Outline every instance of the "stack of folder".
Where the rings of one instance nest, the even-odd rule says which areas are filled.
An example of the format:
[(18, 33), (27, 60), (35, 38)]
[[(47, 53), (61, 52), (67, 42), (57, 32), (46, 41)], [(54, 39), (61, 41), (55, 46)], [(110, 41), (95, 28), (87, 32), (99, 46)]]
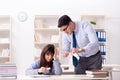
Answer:
[(17, 69), (15, 64), (0, 64), (0, 77), (17, 77)]
[(86, 75), (90, 77), (108, 77), (108, 73), (109, 75), (108, 71), (98, 70), (86, 70)]

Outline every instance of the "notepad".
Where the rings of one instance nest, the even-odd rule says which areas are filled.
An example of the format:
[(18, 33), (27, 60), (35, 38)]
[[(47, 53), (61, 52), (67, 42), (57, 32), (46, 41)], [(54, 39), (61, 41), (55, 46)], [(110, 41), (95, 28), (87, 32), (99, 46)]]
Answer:
[(45, 69), (49, 70), (52, 68), (49, 67)]
[(39, 75), (31, 75), (31, 77), (36, 78), (47, 77), (51, 76), (50, 75), (46, 75), (43, 74)]

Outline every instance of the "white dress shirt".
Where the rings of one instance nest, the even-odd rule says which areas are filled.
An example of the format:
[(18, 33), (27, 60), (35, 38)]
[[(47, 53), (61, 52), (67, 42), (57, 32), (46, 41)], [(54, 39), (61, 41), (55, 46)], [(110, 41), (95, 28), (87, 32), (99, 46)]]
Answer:
[[(78, 49), (83, 48), (85, 49), (85, 52), (79, 53), (77, 54), (80, 56), (84, 57), (88, 57), (95, 54), (99, 51), (99, 44), (96, 34), (95, 30), (94, 30), (92, 25), (91, 24), (87, 22), (81, 22), (83, 21), (79, 22), (75, 22), (75, 30), (74, 30), (76, 38), (77, 44), (77, 48), (80, 48)], [(69, 35), (64, 32), (63, 31), (62, 42), (62, 52), (66, 51), (69, 52), (70, 52), (70, 50), (72, 46), (72, 34)]]

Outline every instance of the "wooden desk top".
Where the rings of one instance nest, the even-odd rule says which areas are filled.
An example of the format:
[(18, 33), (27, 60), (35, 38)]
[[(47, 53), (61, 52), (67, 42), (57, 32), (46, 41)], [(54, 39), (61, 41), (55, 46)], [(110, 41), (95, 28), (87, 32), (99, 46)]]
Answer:
[(86, 80), (90, 79), (94, 80), (92, 79), (98, 79), (109, 80), (109, 77), (101, 78), (95, 78), (89, 77), (85, 75), (57, 75), (43, 76), (34, 78), (33, 76), (29, 76), (21, 75), (17, 77), (17, 80), (81, 80), (85, 79), (83, 80), (88, 79)]

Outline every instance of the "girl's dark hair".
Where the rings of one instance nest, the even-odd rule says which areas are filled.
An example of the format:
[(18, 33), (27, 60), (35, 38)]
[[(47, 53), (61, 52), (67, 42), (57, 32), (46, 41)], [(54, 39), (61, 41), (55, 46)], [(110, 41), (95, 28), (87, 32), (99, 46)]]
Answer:
[(58, 21), (58, 25), (59, 29), (60, 27), (65, 25), (69, 25), (70, 24), (68, 23), (72, 21), (70, 17), (68, 15), (64, 15), (60, 17)]
[(53, 61), (52, 59), (50, 62), (48, 62), (46, 61), (45, 56), (47, 54), (49, 54), (53, 56), (54, 55), (54, 51), (55, 47), (53, 44), (49, 44), (47, 45), (43, 48), (43, 49), (41, 53), (40, 60), (40, 67), (50, 67), (52, 70)]

